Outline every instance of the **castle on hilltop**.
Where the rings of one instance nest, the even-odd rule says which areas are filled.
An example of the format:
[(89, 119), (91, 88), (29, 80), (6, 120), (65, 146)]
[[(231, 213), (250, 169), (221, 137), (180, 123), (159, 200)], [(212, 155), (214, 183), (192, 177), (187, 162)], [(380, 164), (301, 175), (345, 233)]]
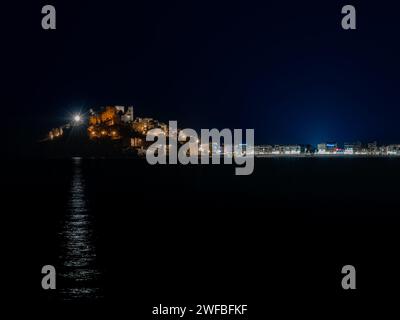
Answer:
[(102, 107), (98, 110), (90, 109), (87, 117), (82, 117), (82, 120), (76, 123), (72, 122), (51, 130), (48, 135), (48, 140), (55, 140), (64, 136), (66, 131), (76, 126), (87, 126), (88, 138), (93, 141), (113, 140), (121, 142), (124, 146), (136, 149), (141, 149), (145, 148), (147, 144), (145, 138), (148, 131), (155, 128), (161, 129), (165, 135), (168, 135), (168, 125), (152, 118), (147, 118), (135, 117), (133, 106), (119, 106), (108, 106)]

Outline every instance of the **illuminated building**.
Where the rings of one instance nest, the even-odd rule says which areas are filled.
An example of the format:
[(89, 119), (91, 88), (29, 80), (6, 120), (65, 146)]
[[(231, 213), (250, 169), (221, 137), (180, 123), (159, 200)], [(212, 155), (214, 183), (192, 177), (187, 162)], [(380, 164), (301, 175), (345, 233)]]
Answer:
[(336, 153), (336, 152), (338, 148), (338, 147), (337, 143), (327, 143), (326, 146), (326, 151), (329, 153)]
[(368, 150), (368, 154), (372, 154), (373, 155), (378, 154), (378, 148), (377, 143), (375, 140), (374, 142), (368, 143), (367, 150)]
[(362, 154), (363, 149), (362, 147), (362, 143), (360, 141), (356, 141), (358, 142), (353, 143), (353, 150), (354, 154)]
[(283, 154), (289, 155), (292, 154), (300, 154), (301, 152), (301, 147), (298, 145), (286, 145), (284, 146), (283, 147)]
[(394, 155), (400, 155), (400, 145), (388, 145), (387, 148), (387, 153), (385, 154), (393, 156)]
[(152, 118), (136, 118), (132, 125), (133, 130), (138, 133), (144, 135), (146, 135), (149, 130), (156, 128), (160, 128), (167, 136), (168, 132), (168, 126), (164, 123), (158, 121)]
[(317, 147), (317, 153), (320, 154), (336, 154), (338, 150), (338, 146), (337, 143), (319, 143)]
[(125, 107), (123, 106), (115, 106), (115, 108), (117, 112), (117, 113), (121, 114), (125, 113)]
[(135, 137), (130, 139), (130, 143), (131, 147), (135, 148), (139, 148), (144, 146), (144, 142), (142, 138)]
[(128, 106), (126, 112), (124, 110), (124, 112), (121, 116), (121, 121), (124, 123), (130, 123), (134, 121), (134, 113), (133, 106)]
[(100, 116), (101, 124), (103, 124), (107, 126), (111, 126), (116, 124), (120, 121), (119, 120), (116, 107), (110, 106), (106, 106), (102, 112), (100, 112)]
[(88, 133), (90, 138), (104, 138), (108, 137), (114, 140), (122, 139), (121, 133), (121, 129), (125, 128), (127, 124), (128, 125), (133, 122), (134, 118), (134, 112), (132, 106), (126, 108), (123, 106), (107, 106), (96, 112), (91, 109), (89, 113), (89, 122)]
[(62, 127), (58, 128), (55, 128), (50, 131), (48, 135), (49, 139), (53, 140), (53, 139), (61, 137), (63, 135), (63, 131)]
[(257, 155), (265, 155), (272, 154), (273, 149), (271, 145), (261, 145), (257, 146), (254, 146), (254, 154)]
[(317, 145), (317, 153), (320, 154), (325, 154), (326, 152), (326, 143), (321, 143)]
[(90, 126), (100, 125), (111, 126), (117, 123), (118, 123), (118, 116), (116, 107), (110, 106), (108, 106), (104, 108), (98, 113), (97, 113), (92, 110), (90, 110), (89, 123)]
[(344, 154), (346, 154), (351, 155), (355, 153), (355, 149), (356, 149), (354, 144), (352, 143), (345, 143), (344, 146)]
[(103, 108), (98, 112), (96, 112), (91, 109), (89, 119), (89, 125), (92, 126), (98, 125), (111, 126), (116, 125), (121, 123), (128, 123), (134, 121), (134, 111), (132, 106), (126, 108), (123, 106), (107, 106)]
[(134, 130), (135, 131), (141, 134), (145, 135), (147, 132), (147, 131), (152, 129), (155, 127), (152, 118), (136, 118), (132, 126)]

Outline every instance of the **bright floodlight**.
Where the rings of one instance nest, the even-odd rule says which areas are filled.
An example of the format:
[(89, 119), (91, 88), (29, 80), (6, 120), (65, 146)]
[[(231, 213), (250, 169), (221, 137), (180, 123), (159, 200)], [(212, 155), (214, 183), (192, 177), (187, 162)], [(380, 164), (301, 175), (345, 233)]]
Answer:
[(80, 122), (81, 120), (81, 116), (78, 114), (73, 117), (73, 118), (75, 122)]

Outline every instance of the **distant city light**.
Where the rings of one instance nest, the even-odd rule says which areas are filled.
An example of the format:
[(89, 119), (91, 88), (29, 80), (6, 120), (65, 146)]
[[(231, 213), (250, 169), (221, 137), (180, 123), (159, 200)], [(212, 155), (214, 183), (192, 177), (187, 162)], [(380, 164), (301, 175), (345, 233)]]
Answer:
[[(359, 141), (347, 142), (340, 144), (332, 141), (319, 143), (313, 146), (310, 144), (285, 144), (263, 145), (247, 145), (243, 143), (235, 145), (220, 145), (216, 142), (201, 143), (201, 140), (195, 135), (186, 134), (176, 127), (169, 127), (164, 123), (152, 118), (135, 118), (133, 107), (126, 108), (122, 106), (108, 106), (96, 111), (90, 109), (88, 119), (85, 113), (76, 112), (68, 115), (69, 122), (59, 127), (54, 128), (49, 131), (46, 139), (51, 140), (59, 139), (65, 135), (71, 127), (80, 127), (87, 123), (87, 131), (91, 139), (106, 139), (110, 137), (114, 140), (119, 140), (125, 143), (130, 144), (130, 148), (141, 152), (146, 149), (145, 137), (137, 137), (136, 134), (140, 134), (150, 136), (168, 136), (169, 139), (184, 140), (188, 138), (193, 139), (198, 144), (198, 152), (206, 154), (211, 154), (226, 155), (230, 157), (234, 155), (251, 155), (257, 157), (280, 157), (284, 156), (303, 157), (346, 157), (350, 156), (359, 157), (384, 157), (388, 156), (393, 157), (400, 157), (400, 144), (379, 145), (376, 140), (365, 144)], [(171, 144), (164, 146), (165, 152), (169, 152), (172, 148)], [(135, 133), (135, 137), (131, 138), (131, 133)]]

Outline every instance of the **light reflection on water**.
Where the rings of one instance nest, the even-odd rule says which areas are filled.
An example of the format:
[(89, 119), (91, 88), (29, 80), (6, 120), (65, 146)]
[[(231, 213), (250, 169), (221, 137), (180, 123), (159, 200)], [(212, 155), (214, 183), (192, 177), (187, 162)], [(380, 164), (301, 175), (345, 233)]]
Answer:
[(93, 218), (88, 210), (88, 206), (85, 193), (85, 181), (82, 172), (82, 160), (79, 158), (73, 158), (73, 174), (66, 214), (59, 234), (60, 238), (60, 255), (59, 257), (61, 270), (59, 274), (62, 285), (60, 288), (60, 295), (63, 300), (95, 300), (102, 296), (100, 287), (99, 286), (101, 274), (97, 267), (95, 239)]

